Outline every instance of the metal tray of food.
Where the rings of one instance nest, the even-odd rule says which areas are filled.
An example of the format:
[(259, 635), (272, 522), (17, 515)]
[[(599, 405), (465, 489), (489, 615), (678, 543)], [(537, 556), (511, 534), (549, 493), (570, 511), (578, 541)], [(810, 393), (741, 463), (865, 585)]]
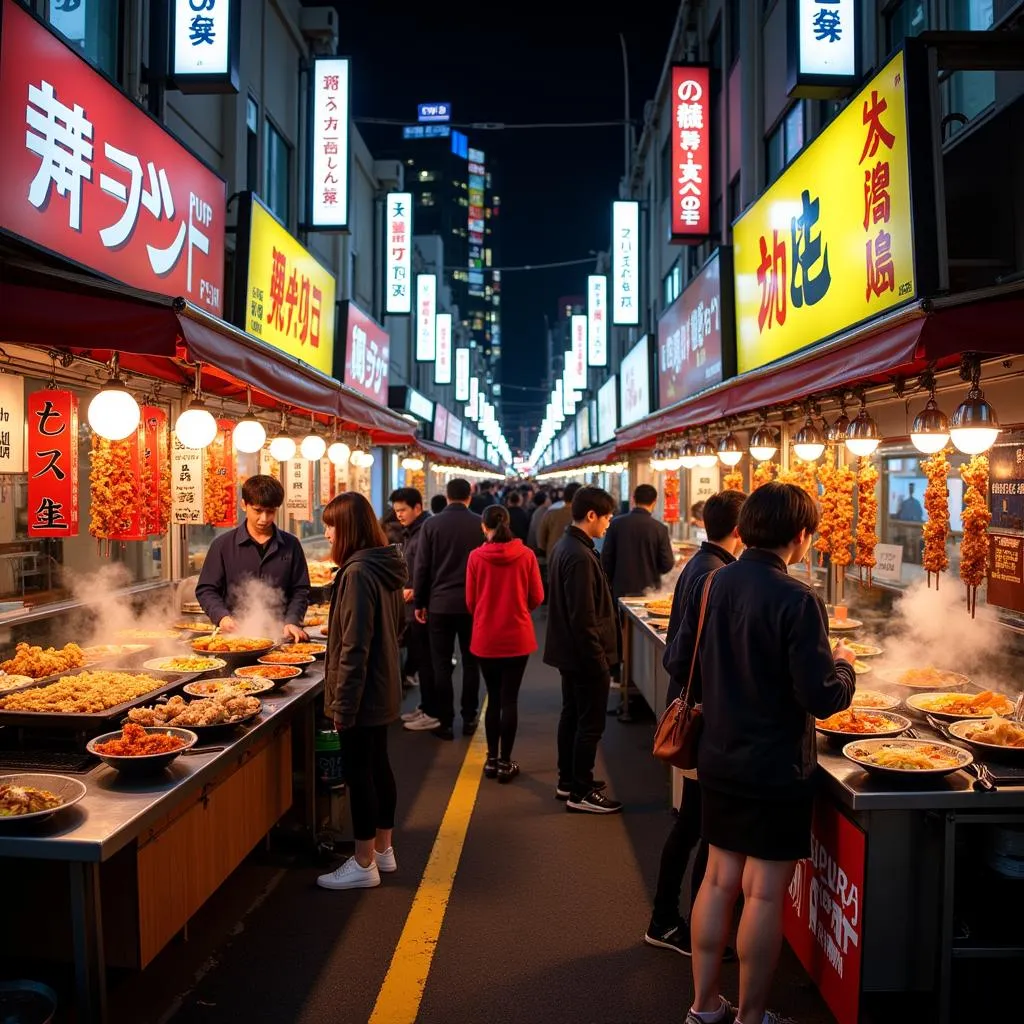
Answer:
[[(79, 675), (86, 672), (118, 670), (95, 667), (67, 671), (55, 679), (40, 679), (27, 686), (0, 694), (0, 726), (6, 726), (83, 731), (105, 726), (125, 715), (128, 710), (138, 705), (151, 702), (197, 677), (197, 673), (184, 673), (158, 680), (156, 687), (102, 711), (88, 713), (84, 712), (33, 711), (20, 709), (7, 710), (2, 706), (5, 698), (51, 685), (60, 678)], [(143, 672), (127, 672), (131, 675), (147, 675)]]

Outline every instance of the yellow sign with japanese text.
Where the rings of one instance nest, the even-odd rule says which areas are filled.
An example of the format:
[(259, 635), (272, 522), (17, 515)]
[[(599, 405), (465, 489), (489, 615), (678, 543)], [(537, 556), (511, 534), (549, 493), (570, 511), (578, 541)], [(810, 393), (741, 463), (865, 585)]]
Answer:
[(916, 292), (904, 64), (902, 52), (888, 64), (736, 223), (733, 230), (738, 373), (743, 373), (781, 358), (913, 298)]
[(334, 371), (336, 280), (258, 201), (252, 200), (246, 293), (245, 329), (248, 333), (287, 354), (303, 361), (330, 376)]

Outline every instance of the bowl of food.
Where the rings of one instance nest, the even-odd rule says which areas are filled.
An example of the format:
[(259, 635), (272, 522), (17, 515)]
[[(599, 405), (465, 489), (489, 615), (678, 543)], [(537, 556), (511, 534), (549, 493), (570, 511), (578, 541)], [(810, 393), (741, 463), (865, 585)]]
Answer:
[(143, 663), (143, 668), (151, 672), (175, 674), (204, 674), (212, 672), (219, 672), (227, 667), (227, 663), (224, 659), (216, 657), (199, 655), (185, 655), (183, 656), (173, 656), (151, 659)]
[(272, 683), (276, 687), (281, 687), (301, 674), (304, 669), (300, 666), (256, 664), (256, 665), (241, 666), (235, 670), (235, 675), (243, 680), (262, 679)]
[(277, 650), (289, 653), (293, 655), (306, 656), (316, 658), (325, 656), (327, 648), (326, 642), (316, 641), (284, 643)]
[(964, 768), (974, 762), (970, 751), (948, 743), (925, 740), (872, 738), (856, 740), (845, 745), (842, 752), (845, 757), (870, 773), (904, 779), (924, 777), (940, 777)]
[(816, 720), (815, 725), (817, 731), (833, 742), (846, 741), (852, 738), (865, 736), (880, 737), (896, 737), (911, 727), (911, 721), (904, 716), (890, 712), (851, 708), (832, 715), (823, 720)]
[(151, 649), (152, 644), (130, 643), (123, 644), (98, 644), (83, 648), (84, 660), (85, 665), (92, 665), (100, 662), (113, 661), (124, 661), (137, 656)]
[(87, 742), (86, 749), (112, 768), (126, 775), (142, 775), (162, 770), (171, 764), (181, 753), (195, 745), (198, 740), (197, 733), (187, 729), (170, 727), (146, 727), (130, 721), (118, 732), (105, 733)]
[(1005, 761), (1024, 762), (1024, 726), (999, 717), (992, 717), (982, 720), (967, 720), (952, 722), (947, 728), (950, 735), (969, 744), (976, 754), (983, 759)]
[(274, 688), (274, 682), (268, 679), (255, 678), (245, 679), (232, 676), (193, 681), (184, 685), (182, 689), (188, 695), (198, 697), (213, 697), (247, 695), (251, 696), (268, 692)]
[(311, 655), (293, 654), (286, 648), (273, 651), (257, 659), (257, 663), (263, 665), (283, 665), (297, 667), (303, 672), (310, 665), (315, 663), (316, 658)]
[(128, 720), (145, 727), (159, 727), (170, 726), (192, 730), (201, 735), (232, 729), (246, 724), (256, 718), (262, 711), (262, 703), (256, 696), (227, 693), (219, 696), (202, 698), (187, 701), (178, 694), (166, 702), (147, 707), (133, 709), (128, 712)]
[(86, 786), (79, 780), (68, 776), (39, 773), (19, 773), (0, 776), (0, 824), (43, 820), (79, 802), (86, 795)]
[(985, 691), (976, 694), (967, 694), (955, 692), (941, 692), (914, 694), (906, 699), (905, 704), (912, 709), (948, 721), (1012, 715), (1015, 704), (1008, 696), (990, 691)]
[(895, 709), (902, 703), (899, 697), (876, 690), (859, 688), (855, 690), (851, 708), (881, 711), (889, 711)]
[(845, 637), (830, 637), (830, 646), (833, 652), (835, 651), (840, 642), (844, 643), (858, 659), (880, 656), (883, 652), (883, 649), (877, 645), (861, 642)]
[(195, 654), (217, 657), (223, 659), (230, 670), (240, 665), (252, 663), (259, 657), (274, 649), (278, 645), (274, 640), (264, 637), (249, 637), (220, 633), (212, 636), (202, 636), (191, 640), (189, 645)]
[(958, 690), (970, 684), (971, 680), (966, 675), (930, 666), (911, 668), (900, 671), (887, 670), (879, 672), (880, 677), (887, 682), (910, 689), (921, 690)]

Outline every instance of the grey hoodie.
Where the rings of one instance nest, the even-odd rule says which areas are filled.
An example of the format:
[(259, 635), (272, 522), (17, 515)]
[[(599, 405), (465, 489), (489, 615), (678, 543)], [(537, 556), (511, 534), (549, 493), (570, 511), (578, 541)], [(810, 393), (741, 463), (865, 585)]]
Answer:
[(408, 570), (400, 548), (392, 545), (355, 552), (339, 570), (333, 591), (329, 616), (325, 676), (325, 708), (342, 727), (386, 725), (398, 718), (401, 699), (399, 637), (404, 621), (402, 591), (408, 580)]

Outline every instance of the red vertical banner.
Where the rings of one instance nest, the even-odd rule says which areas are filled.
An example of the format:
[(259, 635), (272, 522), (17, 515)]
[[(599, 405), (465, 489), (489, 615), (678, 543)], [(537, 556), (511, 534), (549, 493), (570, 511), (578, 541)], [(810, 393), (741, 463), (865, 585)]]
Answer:
[(670, 472), (665, 475), (663, 488), (664, 492), (664, 503), (663, 522), (668, 523), (678, 523), (680, 518), (679, 498), (680, 490), (680, 479), (677, 472)]
[(147, 536), (161, 536), (168, 531), (170, 519), (170, 483), (168, 414), (165, 410), (157, 406), (145, 405), (141, 411), (145, 437), (142, 455), (143, 463), (143, 495), (145, 523), (144, 528)]
[(47, 389), (29, 394), (27, 405), (28, 433), (28, 534), (33, 537), (64, 537), (77, 536), (79, 529), (78, 399), (69, 391)]
[(225, 527), (237, 525), (236, 515), (237, 507), (235, 458), (233, 439), (234, 421), (219, 419), (217, 423), (217, 433), (213, 441), (204, 451), (204, 519), (207, 524), (217, 527)]

